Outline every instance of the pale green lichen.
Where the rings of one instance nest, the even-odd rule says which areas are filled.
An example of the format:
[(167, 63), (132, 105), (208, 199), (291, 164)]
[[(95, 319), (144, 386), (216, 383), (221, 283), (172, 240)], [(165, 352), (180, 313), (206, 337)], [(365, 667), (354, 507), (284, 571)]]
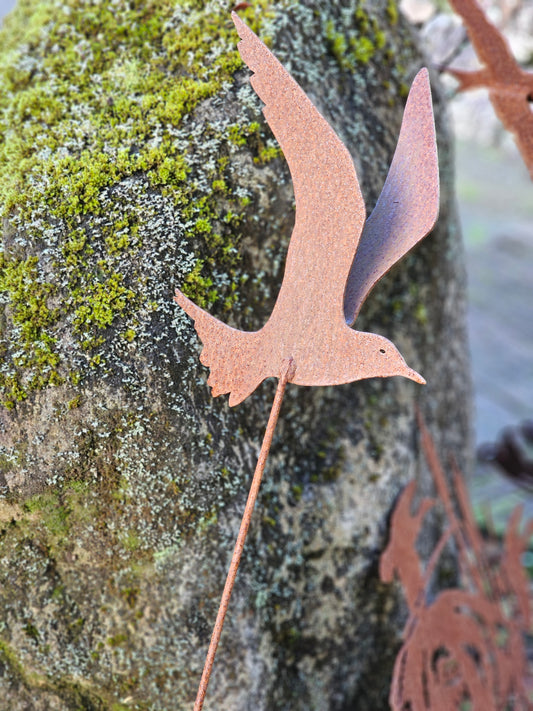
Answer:
[[(113, 369), (109, 354), (109, 340), (132, 342), (138, 333), (139, 313), (152, 311), (141, 270), (133, 263), (147, 248), (138, 232), (142, 211), (138, 196), (131, 205), (123, 205), (114, 220), (105, 220), (114, 188), (145, 175), (146, 189), (159, 191), (192, 224), (186, 235), (206, 244), (208, 257), (198, 261), (188, 282), (191, 296), (208, 289), (210, 302), (220, 297), (227, 306), (234, 298), (210, 288), (208, 270), (225, 265), (238, 284), (236, 236), (214, 234), (212, 223), (218, 219), (235, 228), (243, 203), (228, 187), (227, 172), (222, 162), (205, 169), (213, 186), (213, 196), (195, 189), (195, 182), (187, 181), (193, 147), (184, 149), (178, 134), (185, 118), (201, 102), (216, 94), (242, 64), (236, 48), (236, 34), (227, 14), (214, 6), (211, 14), (191, 0), (154, 0), (118, 6), (73, 0), (44, 7), (25, 1), (5, 23), (0, 80), (0, 206), (2, 215), (28, 230), (28, 240), (16, 248), (5, 245), (0, 257), (0, 298), (6, 313), (0, 343), (4, 363), (0, 371), (0, 389), (4, 406), (11, 407), (37, 389), (61, 383), (75, 371), (79, 380), (97, 365)], [(258, 122), (217, 128), (219, 143), (236, 142), (239, 147), (253, 137), (262, 163), (278, 154), (262, 147)], [(69, 352), (56, 348), (59, 333), (67, 324), (73, 341)], [(216, 214), (215, 205), (223, 185), (228, 207), (225, 215)], [(43, 243), (48, 259), (27, 253)], [(258, 12), (247, 12), (247, 20), (257, 28)], [(89, 226), (88, 219), (100, 218), (98, 232)], [(207, 126), (202, 141), (216, 132)], [(18, 24), (22, 15), (28, 23)]]

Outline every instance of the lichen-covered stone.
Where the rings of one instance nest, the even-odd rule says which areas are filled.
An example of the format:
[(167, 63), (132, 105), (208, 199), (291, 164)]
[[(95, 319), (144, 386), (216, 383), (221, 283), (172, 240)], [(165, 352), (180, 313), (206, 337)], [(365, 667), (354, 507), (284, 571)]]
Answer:
[[(175, 285), (220, 317), (242, 328), (258, 328), (273, 307), (293, 219), (291, 178), (236, 52), (237, 36), (222, 0), (21, 0), (0, 34), (0, 199), (3, 220), (0, 271), (0, 710), (150, 709), (172, 711), (190, 709), (275, 383), (266, 383), (235, 411), (210, 396), (193, 326), (171, 299)], [(442, 216), (432, 236), (381, 283), (364, 308), (357, 326), (389, 336), (428, 382), (426, 389), (400, 379), (367, 381), (335, 388), (289, 388), (209, 691), (209, 708), (306, 711), (383, 709), (402, 616), (396, 595), (377, 581), (377, 560), (386, 536), (387, 514), (401, 486), (415, 474), (428, 483), (420, 460), (413, 406), (417, 400), (440, 443), (464, 462), (468, 440), (468, 384), (464, 338), (462, 254), (453, 205), (449, 142), (442, 124), (443, 106), (436, 92), (442, 174)], [(406, 90), (421, 61), (411, 33), (391, 0), (261, 2), (243, 11), (246, 19), (272, 47), (351, 149), (370, 210), (378, 196), (396, 142)]]

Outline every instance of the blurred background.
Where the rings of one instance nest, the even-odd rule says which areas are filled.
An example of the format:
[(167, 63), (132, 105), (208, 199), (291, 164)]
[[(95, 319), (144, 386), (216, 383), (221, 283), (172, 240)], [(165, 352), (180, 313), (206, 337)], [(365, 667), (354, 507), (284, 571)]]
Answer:
[[(511, 511), (517, 503), (524, 503), (528, 518), (533, 516), (533, 182), (510, 133), (505, 130), (495, 114), (486, 89), (457, 93), (457, 82), (444, 72), (440, 74), (450, 100), (449, 107), (456, 140), (456, 186), (466, 252), (469, 297), (468, 318), (475, 402), (475, 424), (477, 451), (476, 471), (469, 483), (478, 517), (501, 533)], [(445, 66), (468, 70), (477, 69), (479, 65), (461, 20), (443, 0), (402, 0), (401, 9), (420, 30), (421, 41), (432, 67), (441, 69)], [(533, 70), (533, 0), (478, 0), (489, 18), (505, 35), (517, 60), (523, 68)]]
[[(442, 78), (450, 99), (450, 112), (456, 139), (456, 165), (457, 193), (465, 243), (469, 288), (469, 326), (475, 400), (475, 422), (478, 456), (475, 474), (469, 482), (477, 515), (501, 534), (511, 510), (519, 502), (524, 503), (528, 517), (533, 516), (533, 183), (512, 138), (497, 119), (484, 89), (456, 94), (456, 81), (442, 72)], [(478, 66), (460, 18), (451, 12), (445, 0), (401, 0), (400, 7), (420, 32), (420, 40), (434, 69), (449, 64), (457, 68), (470, 69)], [(518, 61), (533, 72), (533, 0), (478, 0), (492, 21), (504, 32)], [(0, 0), (0, 19), (14, 7), (16, 0)]]
[(15, 6), (16, 0), (0, 0), (0, 13), (2, 17), (6, 14)]

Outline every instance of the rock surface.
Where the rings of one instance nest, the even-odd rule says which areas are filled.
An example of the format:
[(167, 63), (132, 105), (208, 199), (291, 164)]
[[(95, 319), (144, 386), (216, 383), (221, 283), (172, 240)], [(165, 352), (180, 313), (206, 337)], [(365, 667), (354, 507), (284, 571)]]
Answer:
[[(0, 710), (190, 709), (274, 388), (269, 381), (236, 410), (210, 395), (193, 326), (172, 301), (173, 287), (183, 285), (190, 297), (233, 325), (253, 329), (263, 324), (276, 296), (293, 219), (291, 179), (235, 50), (237, 39), (225, 3), (163, 0), (22, 2), (1, 31), (0, 190), (3, 220), (0, 262), (0, 390)], [(378, 584), (377, 561), (387, 533), (387, 515), (401, 487), (414, 475), (429, 487), (419, 451), (413, 404), (418, 401), (442, 451), (452, 450), (465, 468), (469, 442), (469, 384), (464, 332), (463, 256), (454, 210), (450, 148), (438, 89), (435, 98), (442, 177), (441, 218), (432, 235), (378, 286), (361, 313), (357, 328), (387, 335), (429, 383), (425, 388), (401, 379), (367, 381), (332, 389), (289, 387), (209, 691), (207, 708), (308, 711), (386, 709), (388, 681), (404, 613), (394, 590)], [(378, 196), (396, 143), (407, 87), (422, 61), (410, 30), (392, 2), (263, 2), (243, 13), (335, 127), (353, 155), (369, 210)]]

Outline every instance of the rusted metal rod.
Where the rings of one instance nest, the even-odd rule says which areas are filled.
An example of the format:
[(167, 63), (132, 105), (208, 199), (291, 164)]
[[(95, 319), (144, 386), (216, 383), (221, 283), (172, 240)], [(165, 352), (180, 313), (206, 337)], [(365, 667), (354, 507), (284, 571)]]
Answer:
[(263, 473), (269, 452), (288, 380), (294, 375), (295, 369), (294, 360), (290, 359), (280, 375), (279, 381), (266, 429), (245, 508), (225, 584), (206, 659), (193, 711), (201, 711), (204, 701), (216, 653), (238, 568), (242, 554), (253, 511), (261, 483)]

